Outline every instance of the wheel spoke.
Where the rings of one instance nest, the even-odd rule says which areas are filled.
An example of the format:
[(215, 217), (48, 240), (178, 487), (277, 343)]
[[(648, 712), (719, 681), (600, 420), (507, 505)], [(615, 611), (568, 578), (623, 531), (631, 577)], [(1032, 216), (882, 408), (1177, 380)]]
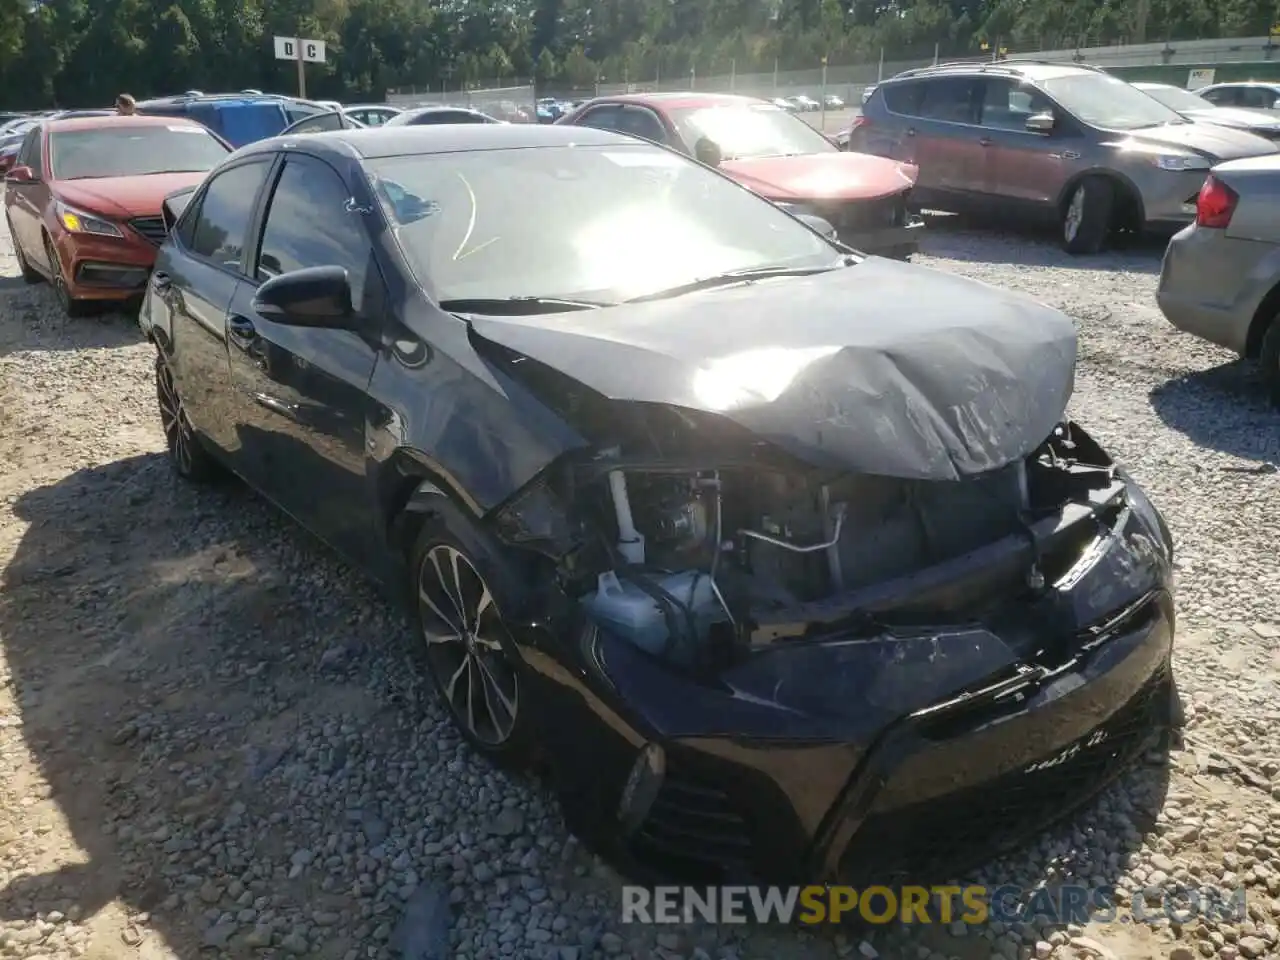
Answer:
[(486, 584), (481, 581), (481, 594), (475, 610), (474, 623), (469, 627), (472, 631), (478, 633), (483, 615), (487, 611), (492, 608), (492, 596)]
[(496, 678), (482, 657), (475, 658), (482, 678), (486, 703), (496, 728), (501, 729), (490, 698), (490, 690), (497, 697), (509, 720), (514, 719), (516, 712), (516, 705), (507, 696)]
[(475, 658), (468, 654), (465, 661), (468, 666), (466, 675), (467, 685), (467, 722), (469, 730), (474, 734), (479, 735), (480, 731), (476, 724), (475, 707), (475, 688), (477, 680), (474, 664)]
[(436, 572), (438, 581), (443, 591), (453, 607), (457, 617), (456, 621), (460, 626), (460, 632), (466, 632), (466, 617), (458, 598), (456, 581), (451, 591), (445, 571), (440, 562), (440, 555), (441, 551), (448, 548), (436, 548), (431, 551), (429, 557)]
[(420, 601), (430, 608), (437, 618), (452, 630), (452, 634), (435, 634), (424, 629), (428, 637), (428, 641), (434, 643), (438, 642), (461, 641), (464, 631), (456, 622), (454, 618), (446, 615), (431, 597), (425, 586), (420, 584), (419, 595)]
[(462, 661), (452, 675), (445, 687), (445, 695), (451, 702), (455, 702), (457, 683), (468, 669), (471, 659), (470, 654), (464, 654)]

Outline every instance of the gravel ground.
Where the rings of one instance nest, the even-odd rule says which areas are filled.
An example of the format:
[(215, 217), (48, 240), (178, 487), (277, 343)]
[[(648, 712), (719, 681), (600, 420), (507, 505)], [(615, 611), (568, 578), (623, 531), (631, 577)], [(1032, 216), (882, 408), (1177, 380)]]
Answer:
[(172, 479), (163, 458), (151, 376), (151, 352), (126, 316), (63, 322), (47, 288), (22, 285), (6, 234), (0, 233), (0, 487), (0, 955), (28, 960), (290, 956), (380, 960), (396, 947), (415, 959), (432, 955), (397, 937), (406, 905), (431, 907), (436, 890), (455, 905), (451, 956), (580, 959), (598, 956), (762, 960), (879, 955), (922, 959), (1003, 957), (1258, 958), (1280, 947), (1280, 726), (1276, 698), (1280, 664), (1280, 580), (1274, 550), (1280, 535), (1280, 420), (1264, 406), (1261, 384), (1225, 353), (1169, 330), (1152, 303), (1158, 249), (1072, 260), (1038, 239), (967, 229), (935, 218), (920, 263), (1030, 292), (1076, 317), (1083, 339), (1074, 414), (1134, 471), (1167, 515), (1178, 542), (1180, 628), (1176, 660), (1190, 715), (1185, 745), (1134, 770), (1092, 806), (1024, 852), (981, 872), (988, 881), (1030, 886), (1067, 880), (1111, 884), (1139, 902), (1172, 885), (1248, 888), (1248, 917), (1153, 924), (1096, 921), (1083, 928), (1000, 924), (969, 934), (943, 926), (863, 933), (619, 926), (619, 879), (576, 847), (542, 786), (496, 773), (461, 744), (406, 663), (406, 630), (355, 576), (247, 491), (195, 492)]

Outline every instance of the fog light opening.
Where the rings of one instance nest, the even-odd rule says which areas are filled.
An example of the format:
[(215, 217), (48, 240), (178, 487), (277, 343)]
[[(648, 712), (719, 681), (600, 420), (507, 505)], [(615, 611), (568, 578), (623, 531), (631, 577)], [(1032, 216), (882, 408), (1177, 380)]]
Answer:
[(659, 745), (650, 743), (640, 750), (622, 792), (618, 809), (618, 818), (627, 834), (636, 830), (646, 819), (662, 787), (665, 777), (665, 753)]

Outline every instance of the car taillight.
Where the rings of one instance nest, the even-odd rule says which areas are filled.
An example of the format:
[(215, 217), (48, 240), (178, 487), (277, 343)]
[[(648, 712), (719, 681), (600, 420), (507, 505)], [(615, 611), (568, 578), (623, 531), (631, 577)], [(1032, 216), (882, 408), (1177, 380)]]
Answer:
[(1213, 175), (1208, 175), (1197, 198), (1196, 209), (1196, 226), (1209, 228), (1224, 229), (1228, 226), (1238, 203), (1239, 197), (1235, 191)]
[(869, 119), (864, 115), (860, 114), (852, 118), (851, 122), (850, 131), (851, 132), (869, 124)]

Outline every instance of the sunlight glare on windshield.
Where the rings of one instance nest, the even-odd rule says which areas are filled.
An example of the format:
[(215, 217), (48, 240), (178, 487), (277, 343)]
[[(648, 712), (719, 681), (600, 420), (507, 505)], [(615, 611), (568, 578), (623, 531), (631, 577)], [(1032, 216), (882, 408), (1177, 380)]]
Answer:
[(687, 282), (691, 279), (689, 264), (698, 263), (699, 273), (710, 274), (740, 266), (741, 251), (723, 246), (720, 237), (701, 227), (700, 218), (685, 216), (667, 205), (646, 204), (611, 210), (607, 216), (594, 219), (577, 231), (572, 241), (583, 289), (614, 289), (624, 297), (636, 296)]

